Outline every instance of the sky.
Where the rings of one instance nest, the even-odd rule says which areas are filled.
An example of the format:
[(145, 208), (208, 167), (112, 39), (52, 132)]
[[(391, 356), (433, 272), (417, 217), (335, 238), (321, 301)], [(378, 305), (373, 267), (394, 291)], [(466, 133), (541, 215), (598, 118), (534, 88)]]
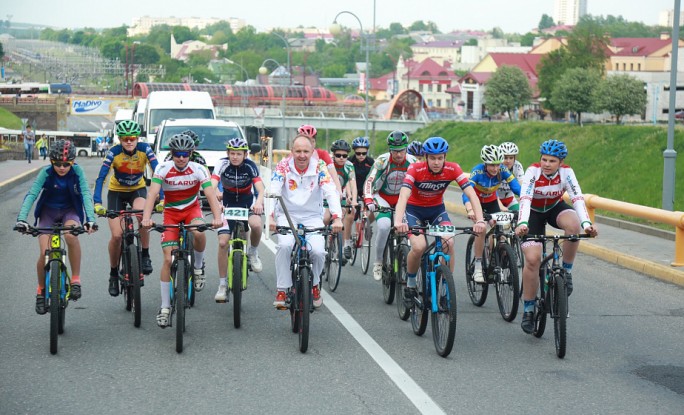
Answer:
[[(0, 11), (0, 20), (7, 20), (11, 14), (10, 21), (66, 28), (93, 27), (98, 28), (117, 27), (123, 24), (131, 26), (133, 18), (147, 15), (153, 17), (194, 17), (241, 18), (261, 32), (276, 27), (293, 28), (298, 26), (328, 28), (339, 11), (349, 11), (357, 15), (365, 31), (371, 29), (375, 14), (375, 26), (386, 28), (395, 21), (407, 27), (416, 20), (433, 21), (443, 33), (456, 29), (489, 30), (494, 27), (500, 27), (506, 33), (525, 33), (537, 26), (543, 13), (553, 17), (554, 0), (350, 0), (342, 2), (329, 0), (290, 0), (284, 1), (264, 0), (237, 1), (231, 0), (118, 0), (104, 2), (100, 0), (16, 0), (4, 1)], [(623, 0), (587, 0), (588, 13), (596, 16), (621, 15), (627, 20), (657, 25), (661, 11), (674, 8), (674, 0), (652, 0), (646, 1)], [(346, 14), (339, 17), (339, 24), (356, 29), (360, 24), (353, 16)]]

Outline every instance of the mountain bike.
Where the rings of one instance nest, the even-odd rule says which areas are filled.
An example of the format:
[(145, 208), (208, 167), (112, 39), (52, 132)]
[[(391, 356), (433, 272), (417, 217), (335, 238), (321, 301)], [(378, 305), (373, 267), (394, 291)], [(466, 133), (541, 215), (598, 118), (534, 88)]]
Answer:
[(492, 220), (496, 222), (485, 235), (484, 252), (481, 259), (481, 264), (485, 283), (476, 283), (473, 277), (475, 266), (474, 243), (477, 236), (473, 235), (468, 240), (465, 259), (465, 271), (468, 293), (472, 303), (478, 307), (483, 305), (487, 298), (489, 284), (495, 284), (498, 305), (501, 316), (505, 321), (510, 322), (516, 318), (520, 295), (520, 275), (517, 261), (518, 257), (512, 244), (518, 241), (513, 231), (512, 222), (516, 216), (513, 212), (499, 212), (491, 214), (484, 214), (484, 220)]
[(247, 286), (249, 267), (248, 268), (247, 241), (248, 220), (250, 211), (246, 208), (224, 207), (223, 218), (229, 221), (234, 221), (234, 226), (231, 227), (231, 238), (229, 244), (228, 264), (227, 287), (233, 298), (233, 320), (235, 328), (239, 328), (241, 324), (241, 305), (242, 291), (246, 290)]
[(323, 234), (325, 238), (325, 248), (326, 254), (323, 273), (324, 273), (324, 278), (328, 283), (329, 289), (333, 292), (337, 289), (340, 279), (342, 266), (347, 262), (343, 255), (343, 243), (342, 232), (335, 234), (331, 232), (327, 232)]
[[(406, 235), (398, 233), (392, 225), (383, 251), (382, 266), (382, 277), (383, 297), (386, 304), (391, 304), (394, 300), (396, 288), (402, 289), (406, 284), (406, 271), (405, 273), (406, 258), (410, 249)], [(381, 213), (386, 212), (390, 212), (390, 223), (394, 225), (394, 208), (388, 207), (380, 207), (376, 210)], [(396, 304), (400, 318), (404, 319), (408, 318), (408, 311), (403, 304)]]
[[(354, 264), (357, 255), (356, 250), (361, 250), (361, 264), (362, 272), (365, 276), (369, 270), (372, 242), (372, 224), (369, 219), (368, 212), (365, 208), (359, 213), (359, 218), (355, 223), (354, 229), (352, 231), (356, 236), (354, 247), (355, 247), (352, 264)], [(361, 202), (359, 206), (364, 206)]]
[(185, 321), (185, 309), (193, 306), (191, 299), (194, 292), (194, 244), (193, 246), (194, 236), (191, 230), (196, 230), (202, 232), (211, 229), (211, 225), (202, 223), (196, 224), (184, 224), (182, 222), (176, 225), (156, 225), (150, 228), (161, 233), (167, 229), (174, 228), (179, 229), (179, 243), (178, 248), (172, 250), (171, 279), (170, 289), (171, 307), (170, 326), (172, 326), (174, 314), (176, 318), (176, 352), (180, 354), (183, 350), (183, 338), (186, 326)]
[[(534, 317), (534, 337), (542, 338), (546, 325), (547, 313), (554, 321), (554, 330), (555, 346), (557, 357), (564, 358), (567, 348), (567, 320), (569, 311), (566, 281), (566, 272), (562, 265), (562, 250), (560, 246), (560, 240), (566, 240), (572, 242), (577, 242), (581, 239), (592, 237), (586, 233), (577, 235), (528, 235), (523, 237), (523, 241), (534, 241), (542, 243), (542, 260), (539, 271), (539, 286), (535, 300)], [(552, 252), (547, 255), (546, 242), (550, 240), (553, 244)]]
[[(45, 281), (44, 290), (46, 306), (50, 314), (50, 353), (54, 355), (58, 350), (58, 335), (64, 333), (66, 309), (70, 300), (71, 278), (65, 260), (67, 256), (66, 245), (61, 237), (65, 232), (76, 236), (88, 232), (81, 226), (64, 226), (60, 221), (49, 227), (34, 227), (30, 226), (25, 234), (37, 237), (50, 231), (50, 239), (48, 247), (45, 252)], [(21, 232), (21, 229), (15, 227), (14, 230)], [(93, 229), (98, 229), (96, 224)]]
[(450, 225), (433, 225), (429, 226), (412, 226), (409, 231), (416, 235), (434, 236), (434, 241), (429, 244), (421, 258), (421, 265), (416, 276), (416, 297), (410, 299), (402, 295), (402, 300), (410, 303), (410, 315), (412, 327), (415, 334), (419, 336), (423, 335), (427, 326), (428, 315), (431, 315), (433, 340), (437, 353), (443, 357), (448, 357), (453, 347), (455, 337), (457, 317), (457, 303), (454, 279), (449, 267), (450, 255), (443, 252), (442, 238), (452, 238), (460, 234), (472, 234), (472, 227), (458, 227)]

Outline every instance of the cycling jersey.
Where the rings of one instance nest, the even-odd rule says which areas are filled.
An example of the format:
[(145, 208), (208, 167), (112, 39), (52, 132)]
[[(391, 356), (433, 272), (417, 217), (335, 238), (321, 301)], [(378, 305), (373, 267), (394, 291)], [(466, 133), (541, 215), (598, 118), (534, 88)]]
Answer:
[(531, 210), (538, 212), (545, 212), (553, 208), (562, 201), (563, 194), (567, 192), (575, 210), (579, 217), (582, 228), (592, 225), (579, 184), (571, 167), (563, 164), (556, 173), (548, 177), (543, 174), (539, 163), (533, 163), (526, 171), (523, 177), (520, 204), (519, 224), (527, 224)]
[(363, 190), (364, 198), (368, 199), (372, 199), (375, 191), (384, 199), (393, 206), (397, 203), (399, 193), (402, 186), (407, 169), (411, 164), (416, 163), (415, 157), (407, 154), (403, 163), (399, 164), (393, 163), (389, 152), (381, 155), (376, 159), (366, 181)]
[[(512, 174), (503, 166), (497, 175), (491, 176), (486, 170), (486, 165), (482, 163), (474, 167), (470, 176), (470, 183), (472, 184), (481, 203), (489, 203), (497, 200), (497, 190), (502, 182), (508, 183), (510, 187), (515, 194), (520, 194), (520, 185)], [(469, 199), (464, 192), (462, 199), (465, 204)]]
[(253, 161), (246, 159), (238, 167), (231, 164), (229, 158), (221, 158), (214, 170), (211, 178), (221, 182), (223, 189), (223, 206), (251, 206), (253, 199), (253, 185), (262, 181), (260, 176), (258, 167)]
[(353, 164), (356, 178), (357, 194), (360, 198), (364, 194), (363, 191), (364, 185), (368, 175), (374, 163), (374, 159), (368, 156), (362, 161), (356, 160), (356, 155), (352, 155), (348, 160)]
[(103, 163), (96, 181), (95, 189), (93, 193), (93, 199), (96, 204), (102, 204), (102, 199), (101, 195), (104, 182), (111, 168), (114, 172), (109, 181), (108, 190), (123, 192), (128, 192), (143, 188), (146, 184), (143, 176), (146, 164), (149, 163), (152, 169), (156, 169), (158, 162), (149, 144), (141, 142), (138, 142), (134, 151), (132, 154), (127, 154), (124, 150), (122, 145), (117, 145), (111, 148), (107, 154)]
[(334, 167), (334, 163), (328, 152), (322, 149), (316, 148), (313, 157), (323, 161), (324, 162), (326, 167), (330, 168)]
[[(508, 182), (502, 182), (499, 187), (497, 191), (497, 196), (501, 201), (503, 205), (508, 207), (517, 203), (513, 193)], [(524, 169), (521, 163), (517, 159), (513, 166), (509, 170), (518, 181), (520, 181), (524, 174)]]
[(161, 185), (165, 195), (164, 200), (164, 209), (182, 210), (198, 205), (198, 196), (199, 190), (211, 186), (210, 177), (205, 167), (195, 162), (189, 162), (187, 166), (181, 171), (176, 168), (173, 161), (166, 161), (159, 164), (155, 170), (152, 181)]
[(344, 164), (340, 166), (341, 165), (334, 164), (337, 173), (340, 181), (341, 187), (343, 190), (352, 177), (356, 178), (353, 165), (350, 161), (346, 160)]
[(456, 181), (463, 190), (471, 185), (468, 180), (468, 176), (462, 170), (459, 164), (452, 162), (446, 162), (441, 172), (435, 174), (430, 171), (427, 162), (420, 162), (411, 165), (408, 169), (402, 186), (411, 189), (411, 194), (406, 204), (427, 207), (438, 206), (443, 204), (443, 196), (448, 186), (452, 181)]
[[(193, 151), (191, 157), (190, 156), (190, 161), (200, 164), (206, 167), (207, 163), (203, 156), (201, 156), (199, 152), (195, 151)], [(165, 161), (172, 161), (172, 154), (170, 151), (166, 156), (164, 160)]]

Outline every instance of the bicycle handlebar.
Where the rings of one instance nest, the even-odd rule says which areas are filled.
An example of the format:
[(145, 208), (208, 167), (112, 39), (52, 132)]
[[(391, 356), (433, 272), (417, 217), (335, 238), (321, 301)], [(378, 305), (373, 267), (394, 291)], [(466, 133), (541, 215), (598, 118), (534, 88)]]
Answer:
[(159, 232), (163, 232), (167, 229), (176, 228), (181, 228), (193, 230), (193, 229), (202, 232), (212, 229), (212, 226), (208, 224), (184, 224), (180, 223), (182, 224), (177, 224), (173, 225), (169, 224), (165, 225), (161, 224), (156, 224), (149, 229)]
[[(332, 227), (328, 226), (322, 227), (307, 227), (297, 228), (293, 229), (296, 231), (303, 230), (304, 234), (308, 233), (321, 232), (330, 231)], [(292, 232), (292, 228), (289, 226), (276, 226), (276, 232), (282, 235), (285, 235)]]
[[(99, 217), (105, 217), (111, 219), (113, 219), (122, 216), (142, 214), (144, 210), (140, 209), (132, 209), (130, 210), (122, 210), (118, 211), (114, 210), (107, 210), (105, 214), (98, 214)], [(157, 213), (153, 211), (152, 213)]]
[[(35, 237), (44, 234), (45, 231), (49, 231), (52, 233), (58, 232), (60, 233), (65, 232), (77, 236), (84, 233), (89, 232), (82, 226), (77, 226), (73, 225), (69, 226), (38, 227), (29, 226), (28, 231), (24, 231), (20, 228), (15, 226), (12, 230), (28, 235)], [(93, 230), (98, 230), (98, 224), (93, 224)]]
[[(430, 226), (419, 225), (416, 225), (409, 227), (409, 232), (407, 233), (410, 233), (414, 235), (420, 235), (422, 231), (426, 230), (430, 228)], [(473, 227), (461, 227), (453, 226), (454, 230), (461, 231), (461, 234), (473, 234), (474, 232), (472, 228)], [(453, 225), (448, 225), (451, 226)]]
[(572, 242), (577, 241), (581, 239), (593, 238), (594, 237), (588, 234), (583, 234), (563, 235), (557, 234), (559, 235), (526, 235), (521, 238), (523, 242), (527, 241), (544, 242), (548, 240), (568, 240)]

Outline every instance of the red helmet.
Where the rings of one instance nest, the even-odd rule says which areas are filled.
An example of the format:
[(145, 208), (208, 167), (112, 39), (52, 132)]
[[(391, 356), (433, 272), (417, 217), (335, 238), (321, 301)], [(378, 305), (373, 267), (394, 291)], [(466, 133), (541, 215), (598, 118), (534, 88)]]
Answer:
[(298, 129), (298, 133), (301, 134), (305, 135), (311, 138), (315, 138), (317, 134), (317, 131), (315, 127), (311, 125), (306, 124), (302, 124)]

